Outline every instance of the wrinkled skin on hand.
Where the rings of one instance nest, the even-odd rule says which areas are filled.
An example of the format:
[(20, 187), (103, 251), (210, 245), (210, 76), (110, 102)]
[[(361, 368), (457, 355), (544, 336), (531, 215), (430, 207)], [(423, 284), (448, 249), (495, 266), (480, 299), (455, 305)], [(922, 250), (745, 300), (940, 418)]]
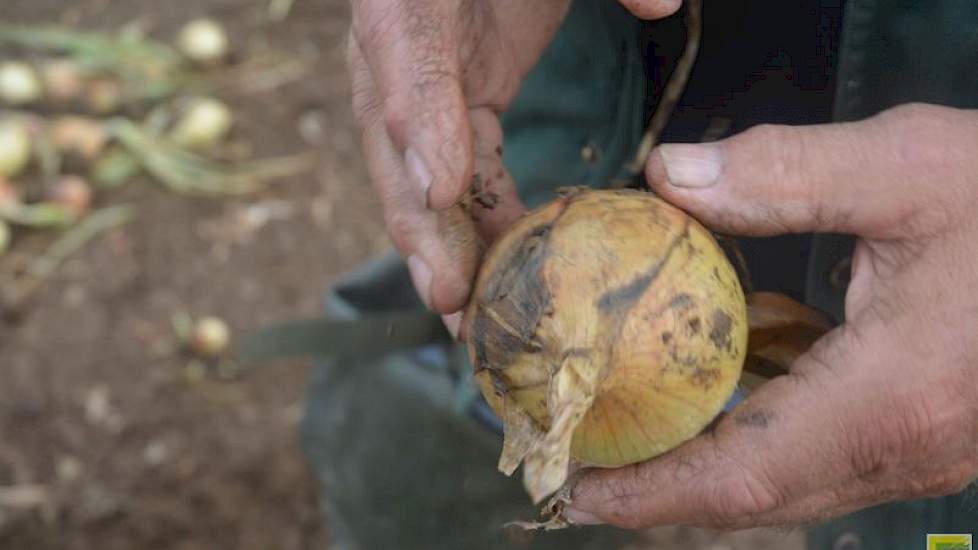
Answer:
[(720, 422), (716, 429), (652, 461), (620, 469), (591, 471), (576, 485), (568, 518), (579, 523), (608, 523), (631, 528), (685, 524), (724, 528), (798, 524), (829, 518), (882, 502), (948, 495), (962, 490), (978, 476), (978, 160), (978, 112), (923, 105), (901, 106), (862, 122), (808, 127), (761, 126), (713, 145), (664, 145), (654, 152), (646, 170), (651, 187), (719, 231), (756, 236), (813, 231), (853, 233), (858, 236), (846, 304), (846, 323), (830, 333), (794, 364), (790, 374), (769, 382)]
[[(571, 0), (352, 0), (353, 20), (349, 44), (349, 62), (353, 83), (354, 110), (363, 131), (363, 142), (371, 177), (383, 203), (386, 225), (396, 247), (405, 257), (420, 295), (428, 306), (445, 315), (459, 311), (467, 301), (483, 247), (524, 212), (512, 180), (502, 165), (499, 113), (511, 103), (524, 76), (538, 60), (566, 14)], [(679, 8), (681, 0), (628, 0), (622, 2), (641, 17), (667, 16)], [(456, 206), (471, 186), (475, 175), (495, 206), (487, 209), (476, 200), (468, 214)], [(457, 314), (447, 320), (451, 329), (458, 326)]]

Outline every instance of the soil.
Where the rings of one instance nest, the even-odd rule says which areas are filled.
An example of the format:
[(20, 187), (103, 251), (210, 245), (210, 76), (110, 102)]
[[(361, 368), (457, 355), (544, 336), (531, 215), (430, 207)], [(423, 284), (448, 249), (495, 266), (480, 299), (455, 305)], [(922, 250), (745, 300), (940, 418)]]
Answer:
[[(247, 198), (213, 199), (174, 194), (147, 180), (98, 194), (96, 206), (129, 202), (135, 207), (135, 220), (84, 247), (48, 281), (20, 315), (0, 321), (0, 548), (42, 550), (189, 549), (324, 549), (328, 527), (319, 523), (315, 482), (300, 453), (296, 432), (309, 367), (305, 361), (287, 362), (229, 379), (220, 369), (201, 368), (182, 353), (171, 323), (174, 315), (218, 315), (238, 334), (270, 322), (317, 315), (325, 286), (346, 269), (390, 249), (359, 151), (350, 111), (343, 52), (350, 10), (346, 0), (296, 0), (285, 22), (268, 21), (268, 0), (78, 0), (3, 0), (5, 22), (54, 22), (105, 30), (138, 20), (152, 36), (169, 40), (183, 22), (201, 14), (217, 18), (229, 28), (238, 59), (282, 53), (306, 68), (302, 76), (277, 82), (256, 80), (225, 95), (237, 113), (235, 139), (260, 157), (312, 150), (317, 158), (314, 169)], [(753, 532), (733, 537), (683, 528), (651, 532), (655, 548), (739, 549), (744, 548), (800, 549), (798, 534)], [(8, 261), (34, 254), (51, 236), (20, 234)]]

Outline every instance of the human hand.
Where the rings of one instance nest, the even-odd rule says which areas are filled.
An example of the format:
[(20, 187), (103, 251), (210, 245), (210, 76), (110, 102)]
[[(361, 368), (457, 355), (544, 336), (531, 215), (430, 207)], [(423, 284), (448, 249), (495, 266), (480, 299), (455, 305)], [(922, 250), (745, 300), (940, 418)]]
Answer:
[[(414, 1), (354, 0), (349, 56), (355, 112), (363, 131), (363, 143), (371, 176), (384, 205), (385, 223), (396, 247), (405, 256), (420, 296), (428, 306), (442, 313), (454, 313), (465, 304), (481, 251), (480, 239), (489, 240), (523, 213), (513, 182), (501, 164), (502, 135), (498, 115), (514, 98), (521, 80), (538, 59), (566, 12), (570, 0), (546, 0), (530, 3), (513, 0), (420, 0)], [(470, 214), (456, 206), (471, 184), (476, 173), (486, 195), (496, 201), (493, 209), (474, 203)]]
[(808, 523), (888, 501), (941, 496), (961, 491), (978, 476), (978, 188), (978, 112), (923, 105), (901, 106), (862, 122), (808, 127), (762, 126), (715, 144), (665, 145), (654, 152), (646, 170), (655, 191), (719, 231), (758, 236), (811, 231), (851, 233), (858, 236), (846, 304), (846, 321), (795, 362), (789, 374), (765, 384), (709, 432), (658, 458), (622, 469), (589, 471), (575, 487), (567, 518), (578, 523), (609, 523), (634, 529), (674, 523), (729, 528)]

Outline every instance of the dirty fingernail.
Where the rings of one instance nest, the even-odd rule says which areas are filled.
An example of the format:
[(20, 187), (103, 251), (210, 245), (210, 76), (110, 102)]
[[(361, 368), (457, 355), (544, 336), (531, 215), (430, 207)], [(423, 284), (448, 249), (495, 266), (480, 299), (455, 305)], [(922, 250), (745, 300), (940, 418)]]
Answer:
[(430, 204), (428, 196), (433, 177), (430, 171), (421, 156), (412, 148), (408, 148), (405, 153), (404, 157), (406, 170), (409, 178), (419, 191), (423, 203), (427, 206)]
[(430, 288), (433, 275), (432, 271), (428, 265), (417, 255), (411, 255), (405, 260), (410, 273), (412, 281), (420, 298), (424, 303), (426, 307), (431, 308), (430, 293)]
[(700, 188), (712, 186), (717, 182), (721, 173), (723, 164), (723, 154), (721, 148), (715, 144), (668, 144), (659, 146), (658, 150), (664, 164), (669, 183), (674, 186), (690, 188)]
[(569, 507), (568, 507), (563, 510), (563, 517), (574, 524), (583, 525), (594, 525), (603, 524), (604, 522), (594, 515), (588, 512), (582, 511)]

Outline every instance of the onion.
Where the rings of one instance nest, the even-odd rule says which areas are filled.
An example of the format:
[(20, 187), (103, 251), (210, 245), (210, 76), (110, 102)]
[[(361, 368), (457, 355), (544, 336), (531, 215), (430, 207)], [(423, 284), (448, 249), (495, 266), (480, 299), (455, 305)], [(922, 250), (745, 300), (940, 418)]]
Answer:
[(184, 147), (195, 149), (207, 149), (216, 145), (228, 135), (233, 123), (233, 116), (229, 106), (215, 99), (209, 98), (200, 98), (190, 102), (171, 130), (170, 137), (173, 142)]
[(0, 256), (4, 255), (9, 248), (12, 237), (10, 228), (8, 224), (0, 218)]
[(223, 27), (217, 22), (211, 19), (202, 18), (194, 20), (186, 24), (179, 33), (177, 40), (178, 49), (190, 60), (202, 65), (214, 65), (219, 63), (227, 57), (229, 46), (228, 37)]
[(20, 206), (22, 202), (18, 188), (12, 183), (4, 178), (0, 177), (0, 211)]
[(99, 78), (88, 83), (85, 90), (85, 101), (87, 106), (93, 113), (100, 114), (109, 114), (119, 110), (123, 102), (123, 98), (124, 94), (122, 86), (116, 81), (110, 78)]
[(9, 118), (0, 120), (0, 178), (7, 178), (19, 175), (30, 162), (32, 151), (31, 139), (29, 130), (25, 124), (18, 120)]
[(647, 193), (632, 191), (576, 191), (525, 216), (492, 246), (479, 273), (467, 316), (469, 351), (483, 395), (505, 423), (505, 442), (499, 469), (510, 474), (523, 460), (526, 487), (536, 502), (558, 489), (566, 479), (569, 458), (590, 466), (615, 467), (650, 459), (699, 434), (717, 416), (736, 388), (747, 351), (747, 320), (745, 299), (736, 272), (708, 230), (680, 210)]
[(9, 61), (0, 64), (0, 101), (8, 104), (18, 106), (36, 102), (43, 98), (43, 88), (40, 80), (35, 70), (25, 62)]
[(217, 317), (210, 316), (199, 319), (193, 328), (190, 338), (190, 349), (198, 356), (204, 358), (215, 358), (222, 354), (228, 346), (230, 339), (230, 330), (225, 322)]
[(56, 118), (49, 127), (49, 137), (53, 146), (63, 154), (77, 154), (83, 159), (90, 162), (95, 160), (104, 149), (108, 140), (108, 135), (104, 125), (99, 121), (91, 118), (69, 115)]
[(65, 208), (75, 219), (79, 219), (89, 210), (92, 200), (92, 191), (90, 186), (86, 180), (78, 176), (70, 175), (60, 177), (51, 189), (48, 200)]
[(83, 95), (85, 88), (85, 75), (74, 62), (67, 60), (55, 60), (44, 63), (40, 68), (40, 74), (46, 94), (52, 101), (65, 102), (76, 100)]

